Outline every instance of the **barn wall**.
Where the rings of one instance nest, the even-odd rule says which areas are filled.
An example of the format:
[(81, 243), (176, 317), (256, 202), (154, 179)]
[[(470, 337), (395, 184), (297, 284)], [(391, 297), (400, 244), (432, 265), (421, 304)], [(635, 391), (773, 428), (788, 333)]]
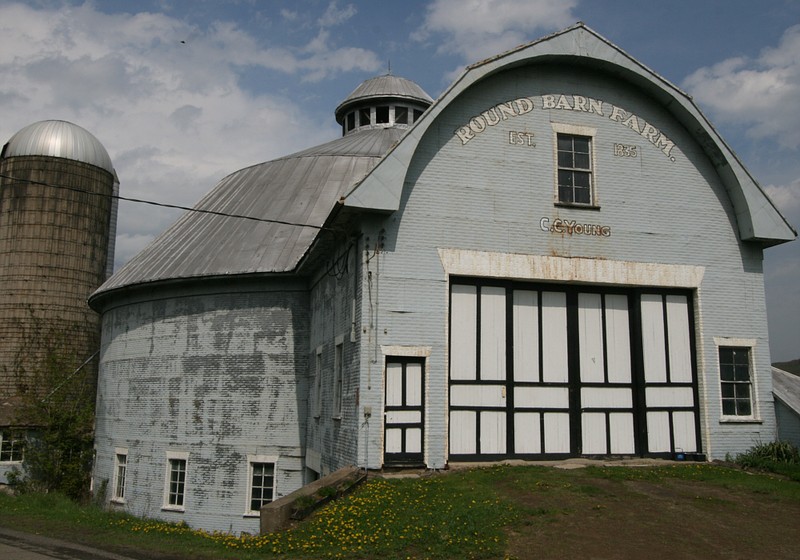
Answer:
[[(734, 210), (707, 154), (663, 108), (628, 84), (585, 68), (539, 66), (508, 70), (470, 88), (441, 114), (421, 141), (407, 177), (399, 211), (373, 225), (365, 224), (365, 235), (377, 235), (384, 229), (385, 247), (380, 263), (379, 327), (374, 332), (381, 345), (429, 346), (428, 466), (441, 468), (446, 460), (448, 332), (448, 278), (439, 249), (471, 251), (478, 259), (473, 275), (496, 275), (489, 261), (517, 255), (548, 256), (566, 263), (577, 261), (624, 271), (621, 276), (594, 275), (600, 283), (631, 285), (625, 262), (667, 266), (652, 268), (653, 278), (639, 276), (633, 285), (668, 285), (693, 289), (703, 448), (715, 458), (775, 437), (760, 246), (739, 243)], [(595, 177), (599, 205), (596, 209), (554, 206), (555, 161), (553, 124), (594, 129)], [(752, 340), (757, 422), (721, 422), (717, 348), (720, 339)], [(534, 107), (506, 117), (491, 125), (479, 123), (470, 134), (458, 134), (471, 120), (500, 104), (521, 98), (528, 98)], [(609, 235), (579, 235), (545, 229), (558, 219), (608, 228)], [(570, 282), (563, 268), (515, 270), (510, 278)], [(691, 286), (669, 272), (674, 266), (698, 267), (700, 284)], [(590, 112), (589, 99), (602, 101), (601, 111)], [(375, 386), (364, 397), (379, 403)], [(573, 94), (588, 101), (577, 107)], [(369, 452), (381, 452), (375, 444)]]
[[(342, 467), (359, 464), (357, 448), (361, 432), (359, 412), (360, 395), (358, 366), (362, 350), (360, 344), (362, 340), (359, 316), (361, 302), (359, 302), (361, 261), (359, 239), (348, 239), (337, 245), (317, 270), (317, 276), (313, 279), (310, 296), (310, 331), (308, 347), (309, 381), (309, 410), (306, 465), (310, 471), (309, 476), (325, 475)], [(334, 411), (335, 375), (336, 346), (342, 351), (341, 411)], [(320, 369), (317, 373), (317, 359)]]
[[(186, 523), (209, 530), (258, 532), (259, 518), (244, 516), (248, 486), (248, 455), (276, 456), (275, 498), (290, 493), (302, 485), (307, 389), (308, 296), (304, 289), (261, 281), (226, 289), (224, 293), (166, 293), (164, 299), (132, 301), (105, 311), (97, 406), (96, 463), (94, 474), (95, 493), (106, 489), (106, 499), (111, 499), (115, 448), (128, 449), (128, 477), (125, 504), (111, 504), (138, 515)], [(188, 452), (185, 512), (162, 510), (167, 452)]]

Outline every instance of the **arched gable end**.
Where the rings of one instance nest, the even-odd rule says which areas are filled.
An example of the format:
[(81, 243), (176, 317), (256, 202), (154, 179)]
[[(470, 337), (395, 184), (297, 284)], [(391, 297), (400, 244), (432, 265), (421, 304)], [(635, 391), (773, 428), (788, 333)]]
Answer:
[(589, 64), (634, 85), (659, 103), (691, 133), (713, 163), (728, 193), (735, 212), (740, 239), (770, 246), (793, 240), (797, 234), (687, 94), (582, 24), (578, 24), (561, 32), (469, 66), (458, 80), (447, 89), (402, 140), (365, 178), (343, 197), (342, 202), (345, 206), (389, 213), (398, 209), (407, 171), (421, 139), (440, 114), (467, 89), (499, 72), (519, 66), (564, 60), (572, 64)]

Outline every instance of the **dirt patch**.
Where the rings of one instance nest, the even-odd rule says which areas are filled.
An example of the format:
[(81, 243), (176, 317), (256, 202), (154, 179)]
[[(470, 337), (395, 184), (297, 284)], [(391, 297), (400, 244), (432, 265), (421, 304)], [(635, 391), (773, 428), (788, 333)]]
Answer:
[(781, 500), (746, 490), (731, 490), (723, 487), (683, 480), (649, 481), (645, 480), (621, 481), (600, 479), (587, 476), (577, 476), (567, 488), (548, 488), (546, 483), (523, 494), (509, 486), (502, 490), (508, 499), (522, 505), (529, 513), (525, 523), (526, 529), (512, 532), (509, 536), (509, 557), (521, 559), (629, 559), (633, 558), (662, 559), (750, 559), (755, 558), (794, 559), (798, 556), (796, 519), (800, 518), (800, 503), (792, 500)]

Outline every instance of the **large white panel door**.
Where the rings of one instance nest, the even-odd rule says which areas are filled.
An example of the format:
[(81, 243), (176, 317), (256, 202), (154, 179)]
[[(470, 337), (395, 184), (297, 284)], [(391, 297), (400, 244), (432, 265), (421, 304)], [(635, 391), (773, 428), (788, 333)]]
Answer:
[(567, 296), (563, 291), (514, 289), (512, 305), (513, 313), (513, 403), (512, 408), (513, 452), (514, 456), (560, 455), (569, 454), (571, 445), (570, 437), (567, 310)]
[(384, 440), (384, 464), (390, 466), (408, 466), (424, 465), (424, 361), (416, 358), (387, 357), (385, 377)]
[(451, 458), (467, 460), (483, 456), (505, 456), (508, 452), (508, 418), (507, 377), (508, 373), (507, 352), (508, 347), (507, 332), (507, 291), (505, 287), (465, 285), (455, 284), (451, 290), (449, 441), (449, 451)]
[(630, 337), (630, 323), (627, 294), (579, 293), (577, 299), (579, 373), (580, 377), (581, 453), (585, 455), (630, 455), (636, 452)]
[(686, 294), (643, 293), (641, 297), (641, 314), (643, 349), (643, 381), (645, 389), (645, 414), (647, 438), (647, 453), (669, 455), (677, 453), (694, 453), (700, 451), (699, 419), (695, 377), (693, 366), (690, 302)]
[(581, 455), (640, 455), (663, 456), (679, 452), (701, 451), (690, 296), (688, 292), (627, 288), (552, 285), (482, 279), (460, 279), (451, 286), (449, 397), (449, 451), (451, 460), (491, 460), (504, 457), (547, 458)]
[(566, 292), (549, 289), (514, 289), (511, 283), (468, 283), (453, 285), (451, 291), (449, 415), (449, 453), (452, 460), (492, 459), (517, 456), (567, 456), (571, 450), (569, 371), (569, 346)]

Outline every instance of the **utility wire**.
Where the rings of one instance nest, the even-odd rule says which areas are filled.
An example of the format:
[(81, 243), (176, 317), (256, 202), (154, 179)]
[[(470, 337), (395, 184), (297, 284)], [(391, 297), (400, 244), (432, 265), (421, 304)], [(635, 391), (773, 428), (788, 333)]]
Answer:
[(226, 217), (249, 220), (266, 223), (271, 223), (291, 226), (312, 228), (318, 230), (335, 231), (330, 228), (323, 226), (285, 221), (274, 219), (261, 218), (250, 216), (189, 207), (140, 199), (125, 197), (119, 195), (98, 193), (72, 187), (16, 177), (0, 173), (0, 177), (14, 181), (27, 183), (55, 188), (97, 196), (103, 196), (124, 201), (150, 205), (167, 208)]

